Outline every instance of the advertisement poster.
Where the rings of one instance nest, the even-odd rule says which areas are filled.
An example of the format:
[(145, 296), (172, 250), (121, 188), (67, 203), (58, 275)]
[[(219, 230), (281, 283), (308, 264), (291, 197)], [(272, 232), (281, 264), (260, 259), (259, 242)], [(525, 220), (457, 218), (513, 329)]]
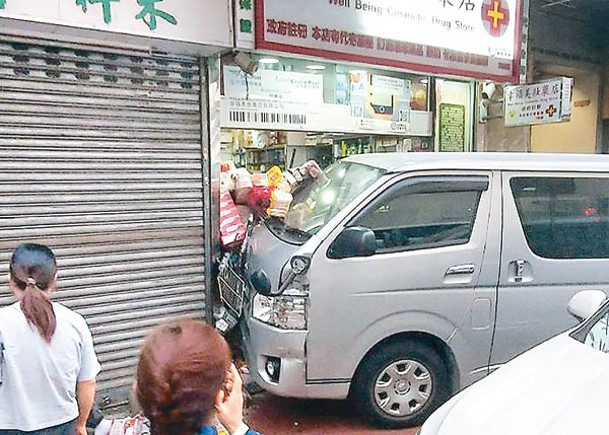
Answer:
[(520, 78), (521, 0), (515, 0), (265, 0), (255, 2), (256, 25), (255, 34), (256, 48), (268, 50), (324, 57), (328, 59), (380, 65), (434, 74), (450, 74), (503, 82), (518, 83)]
[(281, 101), (319, 105), (323, 103), (323, 75), (316, 74), (269, 70), (258, 70), (254, 75), (246, 75), (238, 66), (224, 66), (223, 70), (224, 82), (224, 94), (232, 97), (256, 100)]
[(336, 103), (325, 103), (323, 99), (323, 75), (273, 70), (260, 70), (253, 75), (246, 75), (238, 67), (224, 66), (224, 95), (221, 101), (222, 128), (278, 129), (296, 131), (309, 131), (354, 133), (409, 134), (427, 136), (432, 135), (431, 112), (424, 111), (410, 112), (410, 84), (408, 80), (364, 74), (346, 76), (337, 79), (337, 85), (342, 91), (336, 95)]
[(440, 106), (439, 129), (439, 145), (440, 151), (449, 152), (461, 152), (465, 151), (465, 121), (466, 107), (461, 105), (441, 103)]
[(409, 117), (411, 100), (410, 81), (403, 79), (390, 77), (379, 75), (373, 75), (363, 72), (350, 74), (350, 101), (352, 116), (356, 118), (362, 118), (386, 120), (403, 123), (409, 123)]
[(564, 77), (554, 79), (532, 84), (516, 86), (507, 86), (504, 91), (504, 109), (505, 117), (504, 121), (506, 126), (519, 126), (562, 122), (570, 120), (571, 113), (572, 85), (573, 79)]

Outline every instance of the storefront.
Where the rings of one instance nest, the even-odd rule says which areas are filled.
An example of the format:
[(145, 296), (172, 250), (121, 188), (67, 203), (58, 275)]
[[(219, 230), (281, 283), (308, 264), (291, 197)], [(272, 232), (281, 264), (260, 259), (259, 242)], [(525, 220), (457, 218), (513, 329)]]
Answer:
[(430, 77), (370, 67), (362, 67), (332, 62), (313, 61), (291, 57), (252, 54), (252, 59), (258, 63), (258, 71), (249, 77), (228, 58), (223, 65), (223, 95), (221, 109), (223, 131), (222, 144), (223, 158), (246, 167), (251, 171), (265, 171), (275, 163), (284, 169), (314, 159), (324, 166), (338, 159), (352, 154), (372, 152), (419, 151), (433, 151), (432, 114), (430, 110)]
[(519, 78), (518, 53), (520, 1), (446, 2), (429, 2), (410, 5), (400, 1), (354, 1), (257, 0), (235, 2), (237, 47), (248, 53), (249, 61), (227, 55), (223, 60), (222, 137), (222, 157), (250, 170), (264, 170), (275, 163), (284, 168), (311, 159), (317, 160), (322, 166), (353, 153), (392, 152), (472, 151), (476, 116), (475, 91), (477, 79), (501, 82), (517, 82)]
[[(215, 2), (212, 6), (193, 0), (154, 2), (130, 2), (61, 1), (9, 0), (0, 2), (0, 185), (2, 202), (0, 222), (0, 275), (5, 278), (11, 249), (24, 241), (50, 245), (58, 255), (60, 274), (56, 299), (84, 315), (93, 332), (96, 351), (102, 364), (98, 387), (101, 405), (114, 406), (128, 399), (140, 341), (152, 325), (177, 315), (209, 316), (211, 226), (209, 211), (211, 205), (209, 151), (218, 134), (214, 126), (217, 98), (211, 91), (217, 85), (219, 66), (215, 53), (233, 44), (228, 2)], [(0, 306), (12, 301), (3, 285)]]

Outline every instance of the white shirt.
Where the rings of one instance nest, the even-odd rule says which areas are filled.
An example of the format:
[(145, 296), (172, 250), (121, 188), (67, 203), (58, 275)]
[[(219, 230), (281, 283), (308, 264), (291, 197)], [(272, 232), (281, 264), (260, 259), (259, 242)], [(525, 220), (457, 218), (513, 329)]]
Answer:
[(2, 377), (0, 387), (0, 430), (13, 429), (24, 431), (33, 431), (65, 423), (76, 419), (79, 413), (75, 395), (77, 382), (94, 380), (100, 370), (100, 366), (94, 351), (91, 333), (83, 317), (59, 303), (52, 303), (57, 322), (55, 332), (50, 343), (46, 342), (35, 327), (29, 324), (18, 302), (0, 309), (0, 350), (4, 349), (3, 353), (4, 361), (0, 358), (0, 372)]

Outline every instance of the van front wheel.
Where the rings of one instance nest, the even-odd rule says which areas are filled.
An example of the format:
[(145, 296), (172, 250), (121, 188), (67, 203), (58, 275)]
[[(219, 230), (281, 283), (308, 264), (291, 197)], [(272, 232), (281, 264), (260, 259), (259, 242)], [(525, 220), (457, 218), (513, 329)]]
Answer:
[(419, 425), (449, 396), (449, 377), (443, 360), (435, 349), (422, 343), (412, 342), (396, 342), (377, 350), (363, 361), (355, 376), (351, 396), (359, 410), (376, 426), (390, 428), (408, 427)]

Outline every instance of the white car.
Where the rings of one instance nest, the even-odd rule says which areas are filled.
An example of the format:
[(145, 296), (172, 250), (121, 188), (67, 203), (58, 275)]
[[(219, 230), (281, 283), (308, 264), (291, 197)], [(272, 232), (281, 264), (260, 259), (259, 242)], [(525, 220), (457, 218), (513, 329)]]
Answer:
[(419, 431), (419, 435), (586, 435), (607, 434), (607, 399), (609, 391), (609, 302), (602, 291), (583, 291), (573, 296), (568, 306), (569, 312), (579, 319), (586, 319), (578, 326), (545, 342), (515, 358), (488, 376), (457, 394), (432, 414)]

